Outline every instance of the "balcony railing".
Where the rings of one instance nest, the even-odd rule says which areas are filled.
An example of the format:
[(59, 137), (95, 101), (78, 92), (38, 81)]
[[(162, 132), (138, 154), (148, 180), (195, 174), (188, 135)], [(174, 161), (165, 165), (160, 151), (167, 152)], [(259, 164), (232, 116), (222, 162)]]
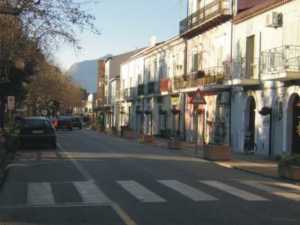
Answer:
[(178, 90), (179, 89), (192, 88), (201, 86), (216, 85), (222, 85), (223, 83), (227, 78), (225, 75), (224, 68), (223, 66), (215, 66), (217, 67), (212, 67), (201, 70), (200, 71), (191, 73), (187, 76), (175, 77), (173, 82), (174, 86), (174, 89)]
[(232, 79), (247, 80), (256, 79), (258, 72), (258, 60), (259, 59), (255, 58), (252, 60), (246, 60), (246, 58), (243, 58), (241, 57), (236, 59), (231, 62), (229, 61), (224, 63), (225, 75), (227, 78), (228, 79)]
[(205, 24), (208, 30), (210, 26), (214, 26), (216, 23), (224, 21), (231, 16), (231, 7), (230, 0), (215, 0), (196, 11), (180, 22), (180, 34), (182, 35), (189, 31), (193, 30), (195, 28), (202, 28)]
[(261, 57), (261, 70), (262, 74), (267, 74), (293, 72), (300, 72), (300, 46), (298, 46), (286, 45), (281, 47), (272, 49), (262, 52)]

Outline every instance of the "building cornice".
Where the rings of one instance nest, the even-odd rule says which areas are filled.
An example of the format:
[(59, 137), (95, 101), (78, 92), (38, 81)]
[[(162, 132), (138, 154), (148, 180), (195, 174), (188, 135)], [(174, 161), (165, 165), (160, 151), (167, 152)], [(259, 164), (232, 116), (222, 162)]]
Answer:
[(273, 9), (290, 2), (294, 0), (268, 0), (256, 6), (242, 12), (238, 14), (233, 18), (233, 22), (234, 24), (238, 24), (254, 17), (264, 13), (268, 11)]

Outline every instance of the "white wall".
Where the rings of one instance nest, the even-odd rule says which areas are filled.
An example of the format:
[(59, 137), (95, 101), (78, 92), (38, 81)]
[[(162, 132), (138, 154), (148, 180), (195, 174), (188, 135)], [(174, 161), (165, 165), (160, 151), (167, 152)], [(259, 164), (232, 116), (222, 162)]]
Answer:
[[(258, 113), (264, 106), (273, 108), (272, 139), (272, 156), (290, 152), (289, 131), (292, 125), (288, 125), (288, 117), (291, 116), (288, 112), (288, 104), (292, 95), (299, 92), (299, 87), (294, 85), (290, 86), (281, 81), (270, 81), (266, 80), (261, 83), (258, 90), (247, 90), (239, 88), (235, 88), (233, 92), (232, 103), (232, 145), (235, 151), (243, 151), (244, 145), (245, 127), (246, 117), (245, 119), (246, 104), (249, 96), (253, 96), (256, 102), (256, 134), (255, 141), (257, 145), (258, 154), (268, 155), (269, 151), (269, 141), (270, 116), (262, 116)], [(259, 63), (260, 56), (260, 51), (264, 51), (280, 47), (286, 45), (295, 45), (300, 46), (300, 0), (295, 0), (268, 11), (264, 13), (234, 25), (233, 42), (233, 55), (234, 59), (240, 57), (245, 57), (246, 51), (246, 38), (255, 34), (255, 57)], [(266, 16), (273, 12), (283, 13), (283, 26), (278, 28), (271, 28), (266, 26)], [(283, 115), (282, 119), (278, 115), (278, 111), (280, 106), (279, 102), (282, 102), (283, 107), (282, 111)], [(259, 71), (257, 67), (257, 79)]]
[(210, 68), (218, 66), (223, 66), (223, 62), (230, 60), (231, 52), (231, 22), (227, 22), (214, 28), (209, 30), (208, 31), (189, 40), (188, 43), (188, 72), (192, 72), (192, 59), (193, 51), (200, 53), (199, 62), (199, 69), (203, 69)]

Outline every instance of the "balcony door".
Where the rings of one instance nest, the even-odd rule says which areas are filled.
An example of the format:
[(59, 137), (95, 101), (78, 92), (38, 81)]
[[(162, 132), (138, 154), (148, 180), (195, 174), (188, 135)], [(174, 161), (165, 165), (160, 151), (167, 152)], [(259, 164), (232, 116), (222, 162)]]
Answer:
[(255, 35), (253, 35), (248, 37), (247, 36), (246, 47), (246, 78), (253, 78), (254, 74), (254, 55), (255, 39)]

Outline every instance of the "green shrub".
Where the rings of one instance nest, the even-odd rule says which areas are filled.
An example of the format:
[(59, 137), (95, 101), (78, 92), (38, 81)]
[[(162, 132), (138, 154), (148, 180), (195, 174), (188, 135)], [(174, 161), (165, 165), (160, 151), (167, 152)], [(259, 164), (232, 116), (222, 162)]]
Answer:
[(282, 158), (279, 162), (279, 166), (299, 166), (300, 168), (300, 155), (293, 155), (289, 156), (286, 156)]

